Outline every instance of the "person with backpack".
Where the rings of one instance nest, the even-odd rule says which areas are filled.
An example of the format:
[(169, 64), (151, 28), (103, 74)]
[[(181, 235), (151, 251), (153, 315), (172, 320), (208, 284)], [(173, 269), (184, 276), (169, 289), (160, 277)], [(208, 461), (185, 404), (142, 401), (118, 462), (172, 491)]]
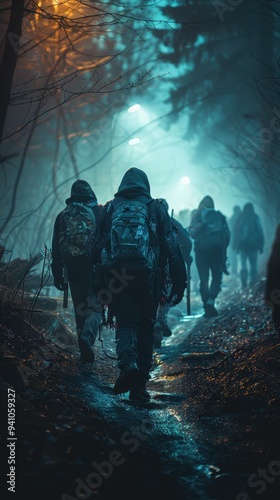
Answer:
[(246, 288), (248, 284), (248, 280), (249, 270), (246, 263), (249, 262), (250, 270), (250, 286), (255, 284), (258, 272), (258, 253), (262, 254), (264, 245), (264, 233), (259, 216), (255, 212), (252, 202), (247, 202), (244, 206), (242, 211), (236, 222), (233, 237), (235, 247), (240, 256), (240, 266), (241, 264), (240, 275), (241, 285), (242, 289)]
[(51, 267), (54, 280), (54, 286), (60, 291), (67, 291), (69, 283), (74, 309), (81, 363), (93, 363), (95, 357), (93, 347), (101, 320), (102, 307), (97, 301), (92, 289), (92, 270), (91, 247), (102, 206), (98, 205), (96, 196), (88, 182), (84, 180), (76, 180), (71, 187), (71, 195), (66, 201), (66, 207), (57, 215), (54, 225), (52, 243), (52, 262)]
[[(199, 289), (205, 313), (204, 317), (209, 318), (217, 316), (218, 312), (215, 306), (215, 300), (221, 290), (222, 279), (223, 273), (228, 274), (227, 267), (227, 250), (230, 240), (230, 233), (225, 216), (219, 211), (215, 209), (213, 198), (207, 194), (201, 201), (197, 209), (193, 214), (189, 228), (188, 228), (190, 236), (194, 239), (194, 248), (195, 260), (200, 280)], [(211, 284), (208, 283), (211, 275)]]
[[(192, 245), (192, 241), (189, 234), (187, 229), (176, 219), (175, 219), (171, 212), (171, 222), (172, 228), (176, 237), (180, 248), (182, 253), (183, 258), (188, 271), (193, 260), (191, 255)], [(160, 348), (162, 343), (163, 337), (169, 337), (172, 335), (172, 331), (168, 325), (167, 318), (169, 310), (169, 306), (162, 307), (162, 306), (158, 308), (154, 331), (155, 333), (154, 348)], [(160, 199), (165, 206), (167, 211), (169, 210), (169, 206), (166, 199)], [(187, 270), (187, 276), (189, 281), (189, 274)], [(190, 283), (187, 285), (190, 286)]]
[[(133, 166), (126, 172), (113, 199), (104, 206), (100, 218), (97, 235), (94, 244), (94, 260), (101, 263), (103, 274), (102, 290), (98, 295), (101, 301), (103, 296), (109, 310), (109, 317), (115, 317), (116, 325), (116, 346), (117, 362), (120, 373), (114, 385), (113, 394), (129, 393), (129, 398), (133, 401), (147, 402), (151, 397), (146, 388), (146, 384), (150, 377), (149, 373), (152, 367), (154, 342), (154, 325), (158, 304), (176, 305), (181, 301), (186, 287), (186, 275), (183, 259), (171, 225), (170, 217), (163, 203), (151, 197), (149, 180), (145, 172)], [(164, 263), (169, 259), (171, 281), (165, 287)]]

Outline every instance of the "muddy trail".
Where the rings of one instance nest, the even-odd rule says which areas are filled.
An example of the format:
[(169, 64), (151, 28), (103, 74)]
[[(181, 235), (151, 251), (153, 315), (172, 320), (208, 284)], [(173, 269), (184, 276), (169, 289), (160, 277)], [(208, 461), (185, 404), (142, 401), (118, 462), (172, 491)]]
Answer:
[[(1, 289), (1, 431), (3, 463), (2, 482), (5, 494), (0, 498), (66, 500), (95, 498), (106, 499), (154, 498), (186, 500), (280, 500), (279, 400), (280, 350), (279, 335), (270, 324), (270, 311), (263, 304), (263, 279), (253, 288), (241, 292), (235, 282), (227, 279), (218, 305), (219, 317), (210, 320), (203, 318), (198, 293), (192, 293), (192, 316), (187, 318), (185, 302), (170, 311), (169, 323), (172, 328), (172, 336), (164, 339), (160, 348), (155, 349), (153, 368), (148, 386), (152, 399), (146, 405), (129, 402), (127, 394), (113, 397), (112, 390), (118, 371), (116, 366), (114, 332), (103, 328), (101, 341), (96, 342), (96, 361), (91, 367), (80, 364), (71, 310), (63, 311), (58, 300), (39, 298), (31, 317), (27, 315), (24, 301), (10, 303), (7, 290)], [(8, 394), (15, 395), (15, 433), (11, 438), (8, 428)], [(8, 491), (11, 453), (7, 443), (15, 445), (15, 491)]]

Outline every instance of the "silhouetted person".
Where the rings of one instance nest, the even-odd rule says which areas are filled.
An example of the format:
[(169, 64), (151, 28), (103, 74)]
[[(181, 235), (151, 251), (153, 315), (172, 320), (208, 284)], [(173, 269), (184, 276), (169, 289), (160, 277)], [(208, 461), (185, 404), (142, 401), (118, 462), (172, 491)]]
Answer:
[(240, 206), (236, 205), (233, 208), (233, 212), (231, 216), (228, 220), (228, 224), (231, 235), (231, 240), (228, 248), (228, 252), (230, 264), (230, 270), (231, 274), (236, 275), (237, 275), (238, 271), (238, 255), (235, 240), (235, 226), (239, 216), (241, 214), (241, 210)]
[[(114, 385), (114, 395), (130, 391), (129, 398), (134, 401), (147, 401), (150, 397), (146, 387), (153, 360), (154, 336), (154, 325), (157, 308), (161, 302), (163, 282), (157, 279), (159, 261), (162, 265), (168, 258), (172, 277), (177, 276), (178, 282), (169, 292), (170, 301), (174, 305), (181, 301), (186, 285), (186, 277), (183, 259), (173, 232), (169, 215), (163, 204), (151, 197), (148, 176), (141, 170), (132, 167), (124, 175), (114, 199), (103, 207), (94, 248), (95, 259), (101, 262), (105, 271), (105, 284), (112, 293), (112, 302), (108, 305), (116, 319), (116, 351), (120, 373)], [(143, 249), (143, 260), (138, 258)], [(144, 252), (147, 242), (149, 250)]]
[(222, 276), (224, 272), (227, 273), (226, 264), (226, 252), (230, 239), (230, 232), (224, 215), (219, 211), (215, 210), (213, 198), (210, 196), (205, 196), (201, 201), (197, 209), (194, 213), (189, 228), (189, 234), (195, 241), (194, 246), (195, 260), (200, 280), (199, 288), (205, 312), (204, 317), (211, 317), (217, 316), (218, 312), (215, 307), (215, 300), (221, 290)]
[(278, 224), (276, 232), (274, 241), (272, 247), (270, 256), (268, 260), (266, 277), (265, 296), (266, 303), (271, 307), (272, 311), (272, 320), (276, 328), (280, 331), (280, 224)]
[(96, 195), (89, 184), (83, 180), (78, 180), (73, 183), (71, 190), (71, 195), (66, 201), (66, 207), (56, 218), (54, 226), (52, 244), (52, 270), (55, 287), (62, 292), (68, 280), (74, 307), (77, 334), (81, 357), (81, 361), (85, 363), (93, 363), (95, 355), (92, 347), (95, 341), (101, 320), (101, 307), (96, 301), (92, 288), (92, 261), (90, 253), (90, 241), (93, 239), (101, 208), (97, 203)]
[(249, 202), (244, 205), (244, 206), (242, 211), (235, 224), (234, 238), (234, 244), (237, 251), (240, 255), (240, 263), (241, 267), (240, 272), (241, 286), (243, 289), (247, 287), (248, 283), (248, 278), (250, 274), (250, 278), (249, 283), (251, 287), (256, 282), (258, 271), (258, 253), (263, 254), (264, 240), (264, 235), (263, 230), (259, 216), (255, 213), (253, 204)]
[[(181, 250), (184, 261), (186, 266), (190, 266), (193, 260), (191, 255), (192, 245), (192, 241), (188, 232), (178, 220), (171, 216), (171, 221), (174, 233), (175, 234)], [(167, 323), (168, 312), (170, 308), (167, 306), (163, 307), (159, 307), (158, 310), (154, 329), (155, 333), (155, 337), (154, 346), (157, 348), (161, 347), (161, 344), (163, 337), (168, 337), (172, 335), (172, 332)], [(165, 204), (167, 212), (169, 209), (168, 202), (164, 199), (160, 199)], [(188, 280), (188, 286), (190, 283)]]

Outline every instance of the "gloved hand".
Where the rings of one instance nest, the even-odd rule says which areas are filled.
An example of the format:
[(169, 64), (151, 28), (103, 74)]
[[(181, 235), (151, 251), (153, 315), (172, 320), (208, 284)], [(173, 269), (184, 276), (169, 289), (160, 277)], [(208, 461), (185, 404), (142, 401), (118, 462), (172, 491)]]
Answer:
[(64, 284), (63, 277), (58, 277), (60, 278), (54, 278), (54, 286), (55, 286), (57, 290), (62, 291), (64, 290)]

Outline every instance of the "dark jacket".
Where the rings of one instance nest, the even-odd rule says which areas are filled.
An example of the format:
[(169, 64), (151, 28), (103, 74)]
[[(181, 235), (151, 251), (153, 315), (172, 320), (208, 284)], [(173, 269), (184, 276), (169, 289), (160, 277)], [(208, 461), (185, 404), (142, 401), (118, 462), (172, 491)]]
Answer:
[(113, 206), (120, 201), (130, 199), (136, 200), (148, 204), (149, 212), (155, 214), (155, 218), (157, 241), (156, 243), (159, 251), (159, 256), (158, 263), (163, 270), (164, 264), (168, 259), (174, 285), (172, 295), (177, 295), (177, 299), (174, 299), (178, 304), (182, 299), (186, 284), (186, 273), (183, 258), (171, 224), (171, 219), (163, 203), (152, 198), (150, 192), (150, 187), (147, 175), (140, 169), (133, 167), (126, 172), (121, 182), (117, 192), (114, 196), (114, 200), (106, 203), (102, 210), (93, 249), (93, 258), (95, 262), (101, 263), (101, 253), (103, 248), (107, 248), (108, 242), (108, 236)]
[[(97, 204), (97, 199), (95, 194), (90, 186), (86, 181), (82, 180), (78, 180), (73, 183), (71, 190), (71, 196), (65, 200), (66, 206), (72, 202), (86, 203), (92, 209), (96, 219), (96, 223), (98, 223), (99, 217), (101, 212), (102, 206)], [(51, 266), (54, 279), (55, 283), (62, 283), (63, 279), (63, 262), (60, 254), (59, 247), (59, 235), (61, 228), (61, 219), (63, 211), (61, 211), (57, 216), (55, 220), (52, 239), (52, 262)]]
[[(207, 224), (208, 217), (213, 213), (214, 216), (216, 213), (219, 218), (219, 225), (221, 222), (222, 242), (225, 251), (228, 246), (230, 241), (230, 231), (227, 222), (226, 218), (220, 211), (216, 211), (215, 208), (213, 199), (209, 196), (206, 196), (200, 203), (197, 210), (194, 212), (189, 228), (188, 228), (190, 236), (195, 240), (194, 249), (196, 251), (201, 250), (208, 251)], [(224, 258), (226, 258), (226, 254), (224, 254)]]
[(264, 235), (263, 230), (259, 216), (255, 212), (252, 203), (248, 203), (244, 206), (243, 210), (237, 220), (235, 225), (233, 239), (233, 245), (237, 252), (242, 251), (258, 251), (261, 253), (263, 252), (264, 242)]
[(211, 196), (207, 195), (200, 202), (198, 207), (193, 213), (190, 225), (188, 229), (189, 233), (190, 236), (195, 240), (198, 238), (201, 231), (203, 227), (203, 224), (201, 220), (201, 213), (203, 209), (207, 209), (208, 208), (213, 209), (215, 208), (213, 199)]
[(190, 237), (189, 233), (187, 229), (183, 227), (181, 223), (172, 217), (171, 218), (172, 225), (175, 227), (175, 230), (178, 242), (186, 265), (190, 265), (192, 263), (193, 259), (191, 255), (192, 245), (192, 241)]

